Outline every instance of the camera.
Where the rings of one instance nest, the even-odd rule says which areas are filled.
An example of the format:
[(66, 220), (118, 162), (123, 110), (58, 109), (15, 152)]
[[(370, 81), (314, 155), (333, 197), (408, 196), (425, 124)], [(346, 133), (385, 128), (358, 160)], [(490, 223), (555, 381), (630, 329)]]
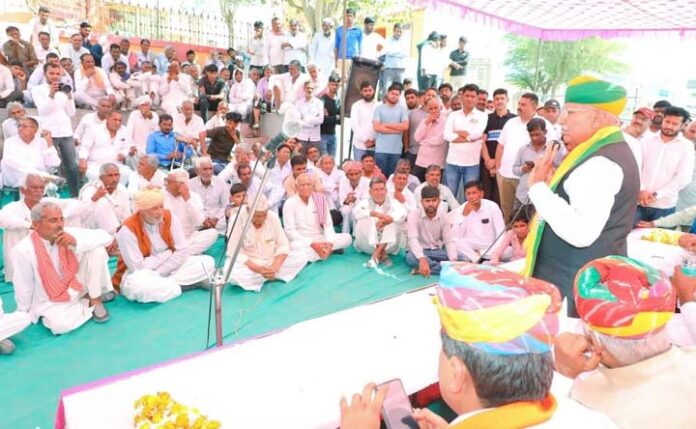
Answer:
[(72, 92), (72, 87), (69, 85), (62, 83), (58, 83), (58, 91), (66, 93), (68, 93)]

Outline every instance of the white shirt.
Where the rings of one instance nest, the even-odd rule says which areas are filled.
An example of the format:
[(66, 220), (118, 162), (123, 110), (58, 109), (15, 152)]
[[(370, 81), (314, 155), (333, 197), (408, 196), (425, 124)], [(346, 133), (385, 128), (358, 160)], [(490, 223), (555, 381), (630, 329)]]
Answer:
[(140, 154), (144, 154), (146, 150), (146, 145), (149, 135), (159, 129), (158, 124), (159, 118), (156, 112), (151, 112), (153, 118), (149, 119), (145, 119), (139, 110), (133, 110), (129, 116), (126, 127), (128, 130), (128, 134), (133, 146), (134, 144)]
[(54, 49), (58, 46), (59, 42), (59, 33), (55, 25), (48, 19), (45, 24), (41, 24), (40, 18), (36, 17), (32, 21), (31, 25), (32, 31), (30, 38), (30, 42), (34, 45), (34, 47), (38, 57), (39, 52), (42, 48), (39, 42), (39, 33), (44, 32), (48, 33), (50, 37), (50, 48)]
[(641, 174), (642, 168), (642, 161), (643, 163), (642, 154), (642, 145), (640, 140), (634, 137), (626, 132), (623, 132), (623, 136), (630, 149), (636, 160), (638, 167), (639, 175)]
[(432, 42), (428, 42), (421, 48), (421, 68), (425, 70), (425, 74), (430, 75), (436, 75), (441, 76), (444, 70), (444, 65), (441, 60), (440, 55), (440, 49), (433, 46)]
[(169, 83), (166, 76), (162, 76), (159, 87), (159, 93), (161, 97), (163, 108), (166, 104), (171, 108), (175, 108), (180, 106), (182, 102), (192, 97), (192, 84), (193, 82), (189, 75), (182, 73), (178, 74), (178, 80), (173, 80)]
[(501, 236), (505, 229), (505, 223), (499, 206), (495, 202), (482, 198), (480, 207), (478, 211), (472, 211), (466, 216), (463, 215), (463, 211), (468, 202), (466, 202), (457, 209), (452, 211), (448, 214), (448, 219), (451, 224), (451, 230), (455, 237), (455, 242), (459, 252), (472, 246), (481, 251), (485, 250), (492, 246), (497, 237)]
[(360, 56), (372, 60), (377, 61), (386, 43), (384, 38), (378, 33), (373, 31), (368, 35), (363, 33)]
[(545, 183), (536, 183), (529, 189), (528, 196), (535, 207), (539, 216), (544, 219), (557, 235), (572, 246), (581, 248), (589, 246), (596, 241), (609, 218), (616, 194), (620, 191), (623, 180), (623, 172), (620, 166), (607, 158), (600, 156), (596, 156), (583, 163), (572, 172), (564, 182), (563, 187), (569, 198), (569, 202), (552, 192)]
[(678, 192), (690, 184), (694, 167), (694, 145), (680, 134), (668, 142), (664, 141), (659, 134), (646, 138), (642, 143), (642, 152), (643, 158), (641, 180), (641, 190), (657, 193), (656, 200), (650, 207), (665, 209), (675, 207), (678, 199)]
[[(518, 178), (513, 171), (513, 166), (518, 153), (521, 147), (522, 147), (530, 142), (529, 134), (526, 127), (527, 122), (523, 122), (519, 116), (515, 116), (506, 122), (501, 132), (499, 139), (499, 144), (503, 146), (503, 151), (499, 173), (504, 177), (509, 178)], [(559, 139), (552, 126), (546, 119), (547, 139), (548, 142)], [(540, 116), (533, 116), (536, 118)]]
[[(409, 174), (408, 176), (407, 189), (411, 191), (412, 192), (421, 184), (420, 180), (415, 176), (413, 174)], [(394, 173), (392, 173), (387, 180), (387, 185), (388, 187), (390, 183), (393, 185)]]
[[(479, 165), (481, 156), (481, 150), (483, 141), (482, 136), (487, 124), (488, 115), (475, 108), (466, 115), (463, 109), (449, 114), (446, 121), (444, 131), (444, 138), (449, 142), (449, 149), (446, 160), (447, 164), (459, 166), (472, 166)], [(459, 137), (456, 131), (467, 131), (469, 134), (465, 142), (452, 143)]]
[[(129, 196), (127, 189), (119, 183), (113, 193), (107, 193), (103, 196), (97, 202), (102, 200), (107, 201), (115, 216), (116, 222), (110, 225), (100, 225), (104, 230), (113, 236), (117, 231), (123, 221), (132, 214)], [(103, 183), (98, 180), (87, 184), (80, 190), (79, 196), (82, 201), (86, 203), (92, 216), (88, 216), (84, 226), (90, 228), (98, 228), (94, 211), (96, 202), (92, 202), (92, 198), (99, 188), (103, 188)], [(107, 217), (101, 217), (101, 219), (107, 219)]]
[(288, 238), (291, 243), (297, 242), (308, 246), (315, 242), (331, 241), (335, 234), (329, 208), (327, 204), (325, 216), (325, 223), (322, 228), (317, 221), (316, 206), (311, 195), (306, 203), (300, 199), (299, 195), (294, 195), (287, 200), (283, 207), (283, 215), (284, 227)]
[(229, 186), (217, 176), (213, 176), (209, 185), (204, 185), (199, 177), (194, 178), (189, 180), (189, 189), (197, 194), (201, 198), (204, 209), (204, 216), (207, 218), (216, 218), (224, 221), (224, 212), (229, 200)]
[(13, 118), (9, 117), (2, 122), (2, 134), (4, 141), (18, 134), (18, 122)]
[(3, 157), (0, 163), (0, 169), (2, 176), (2, 184), (7, 187), (19, 187), (22, 180), (25, 175), (33, 173), (39, 174), (44, 173), (52, 174), (59, 167), (61, 162), (56, 149), (53, 145), (49, 147), (45, 139), (41, 137), (37, 134), (31, 142), (25, 143), (18, 134), (5, 140), (3, 151)]
[[(459, 203), (449, 188), (443, 184), (438, 184), (438, 188), (440, 193), (441, 200), (447, 211), (454, 210), (459, 207)], [(418, 206), (421, 207), (421, 192), (424, 187), (428, 185), (428, 182), (424, 182), (416, 188), (414, 192)]]
[(328, 176), (323, 170), (316, 168), (317, 173), (321, 179), (324, 188), (324, 192), (334, 208), (338, 208), (340, 206), (339, 199), (339, 183), (345, 176), (344, 172), (335, 167)]
[(386, 45), (382, 53), (385, 57), (385, 67), (387, 68), (406, 69), (406, 61), (409, 56), (409, 44), (405, 37), (400, 37), (398, 40), (392, 37), (387, 40)]
[(281, 101), (284, 102), (294, 103), (303, 96), (304, 92), (303, 88), (304, 86), (304, 82), (308, 79), (308, 75), (304, 74), (299, 75), (294, 82), (292, 77), (289, 72), (278, 75), (273, 75), (269, 80), (269, 88), (279, 88), (281, 93)]
[(6, 98), (14, 91), (15, 87), (13, 78), (10, 68), (0, 64), (0, 98)]
[(223, 115), (216, 114), (206, 122), (205, 125), (206, 130), (211, 130), (218, 127), (224, 127), (226, 124), (225, 116)]
[(97, 127), (92, 127), (85, 135), (79, 147), (79, 160), (87, 160), (89, 164), (100, 166), (105, 163), (111, 162), (116, 163), (119, 154), (127, 156), (132, 144), (126, 127), (121, 126), (112, 137), (105, 124)]
[[(106, 53), (102, 58), (101, 63), (101, 68), (107, 73), (111, 71), (111, 69), (115, 63), (110, 53)], [(131, 72), (128, 59), (125, 55), (121, 54), (119, 60), (120, 61), (126, 64), (126, 72), (130, 74)]]
[(151, 93), (158, 94), (161, 81), (161, 77), (155, 73), (149, 72), (136, 72), (126, 81), (135, 88), (137, 96), (148, 95)]
[(46, 83), (32, 89), (32, 97), (37, 107), (38, 114), (41, 119), (42, 127), (51, 132), (52, 137), (56, 138), (73, 136), (73, 132), (71, 122), (71, 117), (75, 115), (76, 110), (74, 100), (64, 93), (59, 91), (54, 94), (53, 98), (49, 97), (50, 89), (49, 85)]
[(91, 77), (83, 76), (81, 67), (77, 67), (74, 73), (75, 89), (76, 92), (84, 92), (88, 94), (100, 94), (113, 95), (114, 91), (107, 73), (102, 69), (98, 67), (95, 67), (95, 73), (100, 75), (103, 83), (104, 88), (98, 88), (96, 85), (94, 76)]
[(150, 180), (145, 179), (140, 173), (132, 174), (129, 179), (128, 186), (128, 192), (132, 199), (136, 196), (139, 191), (148, 188), (164, 188), (164, 176), (162, 172), (157, 169)]
[(194, 113), (187, 124), (183, 114), (175, 115), (174, 119), (173, 128), (175, 133), (185, 137), (199, 139), (200, 132), (207, 132), (202, 118)]
[(335, 36), (331, 31), (328, 36), (324, 35), (323, 31), (318, 31), (314, 36), (311, 44), (309, 56), (311, 60), (318, 65), (320, 74), (324, 76), (329, 76), (335, 65), (335, 59), (334, 50)]
[(189, 238), (198, 228), (202, 227), (205, 217), (203, 203), (200, 196), (194, 192), (190, 191), (190, 197), (187, 202), (180, 196), (176, 197), (165, 191), (164, 207), (172, 212), (172, 215), (181, 226), (183, 232), (186, 238)]
[(322, 101), (315, 97), (311, 97), (308, 101), (304, 96), (298, 99), (295, 103), (301, 117), (300, 122), (302, 126), (301, 130), (296, 137), (297, 139), (302, 141), (319, 142), (321, 138), (320, 135), (320, 127), (324, 119), (324, 106)]
[(353, 134), (353, 143), (354, 147), (364, 150), (367, 149), (366, 144), (367, 140), (376, 140), (376, 134), (373, 127), (373, 121), (375, 109), (377, 108), (378, 104), (374, 99), (368, 103), (362, 99), (355, 102), (351, 107), (350, 121)]
[(355, 194), (357, 201), (348, 205), (354, 205), (356, 202), (369, 197), (369, 186), (370, 180), (365, 177), (361, 177), (357, 187), (354, 188), (351, 184), (348, 178), (345, 176), (339, 180), (339, 188), (338, 203), (341, 208), (347, 205), (344, 202), (350, 194)]
[(272, 66), (283, 65), (284, 63), (284, 52), (280, 45), (287, 40), (285, 34), (274, 34), (273, 32), (269, 32), (266, 37), (264, 47), (265, 63)]
[[(14, 247), (12, 257), (14, 273), (13, 280), (17, 310), (30, 313), (33, 322), (36, 323), (46, 309), (58, 304), (50, 301), (41, 283), (36, 254), (31, 238), (27, 236)], [(112, 237), (105, 231), (97, 229), (65, 228), (65, 232), (70, 233), (76, 240), (74, 254), (79, 255), (88, 251), (107, 246), (113, 241)], [(61, 273), (58, 256), (58, 247), (42, 239), (43, 242), (57, 272)]]
[(60, 55), (56, 48), (50, 47), (48, 49), (44, 49), (40, 44), (35, 46), (35, 51), (37, 58), (39, 61), (39, 66), (37, 66), (37, 70), (40, 70), (43, 74), (43, 70), (42, 66), (45, 64), (46, 56), (50, 53), (54, 53), (60, 56)]
[(306, 66), (307, 62), (307, 48), (308, 42), (305, 33), (299, 31), (294, 35), (288, 32), (286, 35), (286, 42), (290, 44), (293, 48), (284, 48), (283, 53), (283, 62), (286, 66), (288, 64), (293, 60), (298, 60), (302, 66)]
[[(406, 208), (408, 214), (418, 209), (418, 204), (415, 196), (413, 192), (407, 188), (404, 188), (401, 192), (404, 198), (404, 203), (400, 203)], [(397, 201), (394, 196), (396, 190), (392, 181), (388, 181), (387, 186), (388, 196), (396, 201)]]
[(73, 65), (74, 65), (77, 71), (81, 63), (80, 57), (85, 54), (90, 54), (90, 51), (83, 46), (81, 46), (79, 50), (75, 51), (73, 47), (71, 43), (66, 49), (65, 55), (62, 57), (67, 57), (71, 59)]
[(243, 104), (252, 105), (256, 90), (256, 88), (252, 80), (248, 78), (242, 78), (242, 82), (238, 82), (234, 79), (229, 91), (228, 100), (230, 104)]
[[(42, 67), (37, 67), (30, 76), (27, 82), (27, 88), (30, 92), (34, 87), (41, 85), (45, 83), (45, 74)], [(72, 88), (75, 88), (73, 80), (69, 73), (68, 73), (61, 67), (61, 75), (60, 82), (68, 85)]]
[(98, 127), (105, 124), (105, 119), (100, 119), (96, 112), (92, 112), (87, 114), (83, 116), (75, 129), (74, 136), (75, 140), (81, 141), (90, 130), (92, 128)]

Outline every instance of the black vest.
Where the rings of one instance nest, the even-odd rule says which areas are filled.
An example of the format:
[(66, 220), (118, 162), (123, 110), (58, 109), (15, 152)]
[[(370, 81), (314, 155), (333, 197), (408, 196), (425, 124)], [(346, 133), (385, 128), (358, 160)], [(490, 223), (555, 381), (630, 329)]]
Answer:
[[(627, 245), (626, 238), (632, 227), (640, 189), (640, 176), (636, 161), (629, 147), (625, 142), (606, 145), (587, 158), (583, 163), (596, 156), (602, 156), (618, 164), (623, 169), (623, 181), (614, 201), (609, 217), (597, 240), (588, 247), (580, 248), (572, 246), (557, 235), (551, 226), (547, 224), (542, 235), (537, 254), (533, 277), (547, 281), (557, 286), (568, 302), (568, 316), (578, 317), (573, 296), (573, 285), (576, 274), (581, 267), (592, 260), (610, 255), (627, 255)], [(581, 163), (566, 174), (556, 189), (556, 193), (568, 203), (569, 197), (564, 188), (565, 181)]]

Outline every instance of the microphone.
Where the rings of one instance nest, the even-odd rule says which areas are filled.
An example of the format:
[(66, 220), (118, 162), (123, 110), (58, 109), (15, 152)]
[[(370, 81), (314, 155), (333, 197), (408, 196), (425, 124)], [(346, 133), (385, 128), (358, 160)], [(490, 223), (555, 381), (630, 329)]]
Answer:
[(280, 132), (266, 143), (262, 148), (262, 152), (265, 154), (270, 154), (267, 165), (268, 168), (273, 168), (275, 161), (275, 152), (280, 145), (290, 138), (294, 138), (300, 132), (302, 127), (301, 122), (301, 114), (292, 103), (283, 103), (277, 113), (284, 115), (283, 121)]

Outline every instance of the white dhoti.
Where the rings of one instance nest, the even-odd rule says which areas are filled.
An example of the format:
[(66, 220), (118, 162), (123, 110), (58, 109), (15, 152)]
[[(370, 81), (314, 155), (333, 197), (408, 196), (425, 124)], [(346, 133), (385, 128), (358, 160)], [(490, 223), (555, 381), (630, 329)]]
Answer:
[(353, 244), (356, 250), (371, 255), (375, 250), (377, 245), (382, 244), (386, 244), (386, 252), (394, 255), (399, 253), (401, 241), (400, 238), (401, 225), (397, 223), (392, 223), (384, 227), (382, 231), (378, 231), (376, 225), (376, 218), (372, 217), (367, 217), (357, 221), (355, 225), (355, 240)]
[(13, 336), (25, 329), (31, 322), (31, 317), (28, 312), (18, 311), (10, 313), (4, 313), (2, 307), (2, 301), (0, 298), (0, 341)]
[(236, 112), (240, 114), (244, 118), (251, 112), (252, 108), (252, 104), (247, 102), (242, 102), (244, 103), (229, 103), (228, 106), (229, 112)]
[(92, 310), (88, 299), (82, 298), (86, 295), (90, 298), (98, 298), (105, 293), (112, 291), (111, 278), (108, 266), (108, 254), (104, 248), (100, 247), (93, 250), (78, 254), (79, 268), (76, 275), (77, 280), (84, 286), (80, 296), (68, 302), (60, 303), (53, 303), (41, 311), (42, 324), (55, 335), (67, 333), (79, 327), (92, 318)]
[[(131, 177), (135, 172), (126, 165), (119, 162), (113, 161), (118, 166), (120, 174), (120, 182), (123, 186), (127, 186)], [(96, 163), (88, 163), (86, 174), (86, 176), (89, 182), (93, 182), (99, 180), (100, 173), (99, 171), (101, 166)]]
[(165, 277), (153, 270), (138, 270), (132, 273), (126, 273), (121, 284), (121, 292), (126, 299), (144, 303), (155, 302), (162, 303), (178, 297), (181, 293), (181, 286), (192, 285), (208, 279), (208, 274), (212, 274), (215, 268), (215, 264), (213, 258), (207, 255), (188, 256), (180, 268)]
[[(480, 243), (469, 240), (463, 239), (458, 239), (456, 243), (458, 258), (461, 261), (467, 261), (477, 263), (485, 251), (491, 247), (491, 243)], [(490, 257), (492, 250), (489, 250), (487, 254)]]
[(98, 104), (98, 100), (108, 95), (105, 90), (91, 89), (87, 91), (75, 91), (74, 96), (75, 104), (79, 107), (84, 107), (89, 108), (96, 109)]
[[(308, 262), (314, 262), (321, 259), (319, 256), (310, 245), (313, 242), (326, 242), (327, 240), (324, 236), (312, 238), (312, 242), (300, 241), (292, 241), (290, 244), (291, 251), (295, 250), (299, 250), (305, 253), (307, 258)], [(345, 233), (336, 233), (328, 241), (332, 243), (334, 251), (344, 249), (352, 244), (352, 235)]]
[(349, 234), (353, 228), (354, 221), (353, 210), (354, 205), (341, 205), (340, 210), (343, 219), (342, 228), (343, 233)]
[[(230, 280), (230, 284), (236, 285), (246, 290), (258, 292), (267, 280), (261, 275), (253, 271), (243, 262), (237, 261), (231, 272)], [(299, 250), (293, 250), (287, 256), (276, 275), (276, 279), (286, 282), (293, 280), (308, 262), (306, 252)], [(273, 261), (269, 261), (265, 266), (270, 266)], [(229, 266), (230, 260), (228, 259), (225, 265)]]
[(207, 229), (193, 232), (190, 237), (187, 238), (188, 244), (189, 253), (192, 255), (199, 255), (203, 253), (207, 250), (214, 244), (218, 237), (218, 230), (210, 228), (212, 229)]

